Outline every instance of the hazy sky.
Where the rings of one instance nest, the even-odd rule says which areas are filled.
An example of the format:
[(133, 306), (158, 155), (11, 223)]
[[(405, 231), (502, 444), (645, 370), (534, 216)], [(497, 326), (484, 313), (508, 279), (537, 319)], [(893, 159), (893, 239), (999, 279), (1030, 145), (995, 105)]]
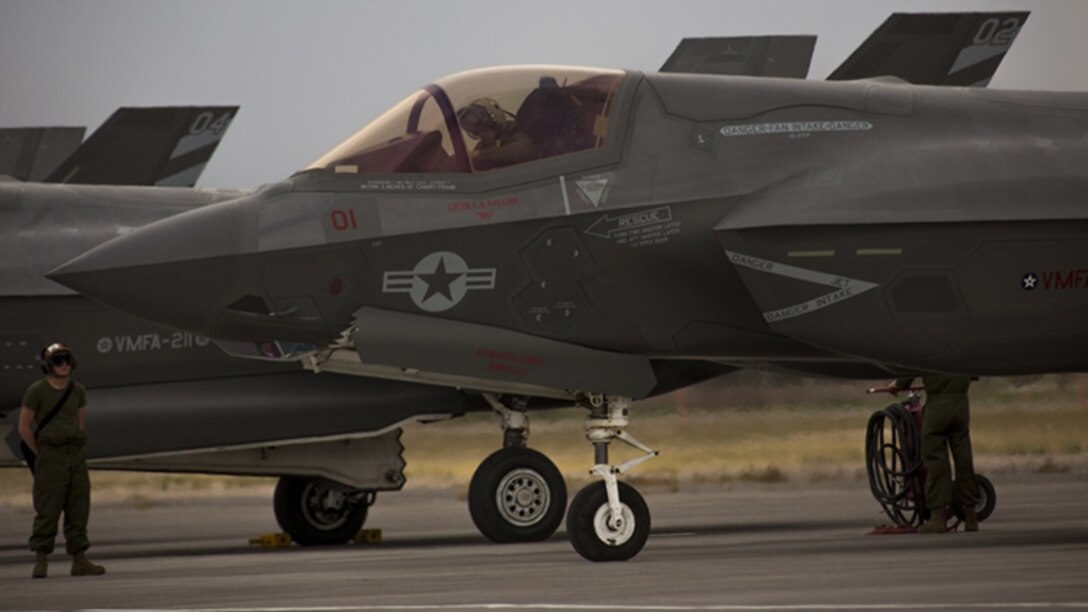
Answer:
[(823, 79), (893, 11), (1028, 10), (1032, 13), (990, 87), (1088, 91), (1088, 0), (672, 0), (668, 1), (602, 0), (493, 1), (201, 0), (0, 0), (0, 126), (84, 125), (93, 131), (119, 106), (239, 104), (242, 109), (198, 185), (209, 187), (252, 187), (284, 177), (313, 160), (419, 86), (460, 70), (501, 64), (552, 63), (656, 71), (682, 37), (777, 34), (818, 34), (810, 78)]

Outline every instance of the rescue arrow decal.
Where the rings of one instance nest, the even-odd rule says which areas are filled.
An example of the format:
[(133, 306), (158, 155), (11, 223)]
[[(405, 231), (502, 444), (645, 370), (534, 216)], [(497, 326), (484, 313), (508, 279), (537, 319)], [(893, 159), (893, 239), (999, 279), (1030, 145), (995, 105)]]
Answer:
[(653, 209), (618, 215), (604, 215), (585, 230), (584, 234), (607, 238), (611, 238), (614, 233), (620, 231), (661, 224), (672, 220), (671, 207), (667, 206)]
[(762, 313), (766, 321), (771, 323), (788, 319), (807, 314), (846, 300), (878, 287), (878, 284), (784, 264), (752, 256), (726, 250), (729, 259), (735, 266), (744, 267), (775, 275), (832, 287), (834, 291), (810, 300), (779, 309)]

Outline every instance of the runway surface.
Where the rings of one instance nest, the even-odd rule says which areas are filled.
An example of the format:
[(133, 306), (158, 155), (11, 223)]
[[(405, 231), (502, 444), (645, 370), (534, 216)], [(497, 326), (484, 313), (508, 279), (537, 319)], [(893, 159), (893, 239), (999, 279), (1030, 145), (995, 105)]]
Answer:
[(497, 545), (485, 541), (474, 529), (464, 502), (450, 490), (412, 490), (380, 495), (366, 526), (384, 530), (383, 544), (321, 548), (257, 549), (247, 539), (276, 529), (270, 499), (251, 495), (157, 502), (141, 509), (130, 503), (98, 504), (91, 515), (92, 559), (107, 566), (105, 577), (69, 577), (67, 556), (54, 554), (48, 580), (29, 579), (33, 556), (24, 547), (32, 517), (30, 511), (0, 508), (0, 610), (118, 609), (171, 610), (453, 610), (476, 609), (571, 610), (797, 610), (1088, 609), (1088, 476), (1069, 473), (992, 475), (998, 494), (997, 510), (977, 534), (866, 536), (868, 529), (886, 521), (863, 482), (751, 484), (674, 492), (649, 487), (644, 493), (653, 514), (653, 533), (641, 555), (625, 563), (594, 564), (582, 560), (570, 547), (563, 530), (546, 543)]

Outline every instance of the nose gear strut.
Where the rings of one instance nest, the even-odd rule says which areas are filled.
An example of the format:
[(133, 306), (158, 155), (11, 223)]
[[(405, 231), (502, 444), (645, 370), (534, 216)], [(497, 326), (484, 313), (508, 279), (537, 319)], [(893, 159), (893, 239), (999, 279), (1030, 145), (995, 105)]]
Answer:
[[(640, 442), (624, 430), (629, 424), (629, 398), (613, 397), (591, 396), (590, 400), (592, 408), (584, 426), (587, 439), (591, 442), (594, 448), (595, 463), (589, 474), (601, 477), (605, 483), (611, 515), (609, 526), (617, 530), (622, 528), (623, 519), (617, 483), (617, 476), (646, 461), (657, 456), (659, 452)], [(609, 444), (617, 439), (646, 453), (616, 466), (609, 464)]]
[[(617, 476), (658, 455), (657, 451), (640, 442), (625, 431), (629, 423), (630, 398), (619, 396), (588, 395), (590, 411), (585, 423), (586, 438), (593, 444), (595, 463), (589, 473), (603, 479), (603, 496), (599, 482), (588, 485), (572, 501), (567, 517), (567, 531), (572, 544), (578, 553), (590, 561), (612, 561), (629, 559), (641, 550), (649, 533), (651, 517), (644, 501), (634, 488), (617, 480)], [(617, 439), (646, 453), (616, 466), (609, 462), (609, 444)]]

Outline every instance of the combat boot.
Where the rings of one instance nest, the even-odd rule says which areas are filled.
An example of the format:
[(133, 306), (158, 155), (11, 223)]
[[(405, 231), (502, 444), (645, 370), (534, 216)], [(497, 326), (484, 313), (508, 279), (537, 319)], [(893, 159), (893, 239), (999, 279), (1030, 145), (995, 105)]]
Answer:
[(965, 532), (975, 532), (979, 530), (979, 524), (975, 508), (964, 508), (964, 514)]
[(47, 577), (48, 567), (48, 553), (39, 551), (36, 554), (36, 559), (32, 574), (32, 578), (43, 578)]
[(104, 567), (93, 563), (88, 559), (84, 553), (78, 553), (74, 556), (70, 575), (75, 576), (102, 575), (106, 571)]
[(916, 531), (919, 533), (925, 533), (929, 534), (936, 533), (944, 533), (947, 531), (945, 515), (943, 510), (934, 510), (931, 514), (931, 518)]

